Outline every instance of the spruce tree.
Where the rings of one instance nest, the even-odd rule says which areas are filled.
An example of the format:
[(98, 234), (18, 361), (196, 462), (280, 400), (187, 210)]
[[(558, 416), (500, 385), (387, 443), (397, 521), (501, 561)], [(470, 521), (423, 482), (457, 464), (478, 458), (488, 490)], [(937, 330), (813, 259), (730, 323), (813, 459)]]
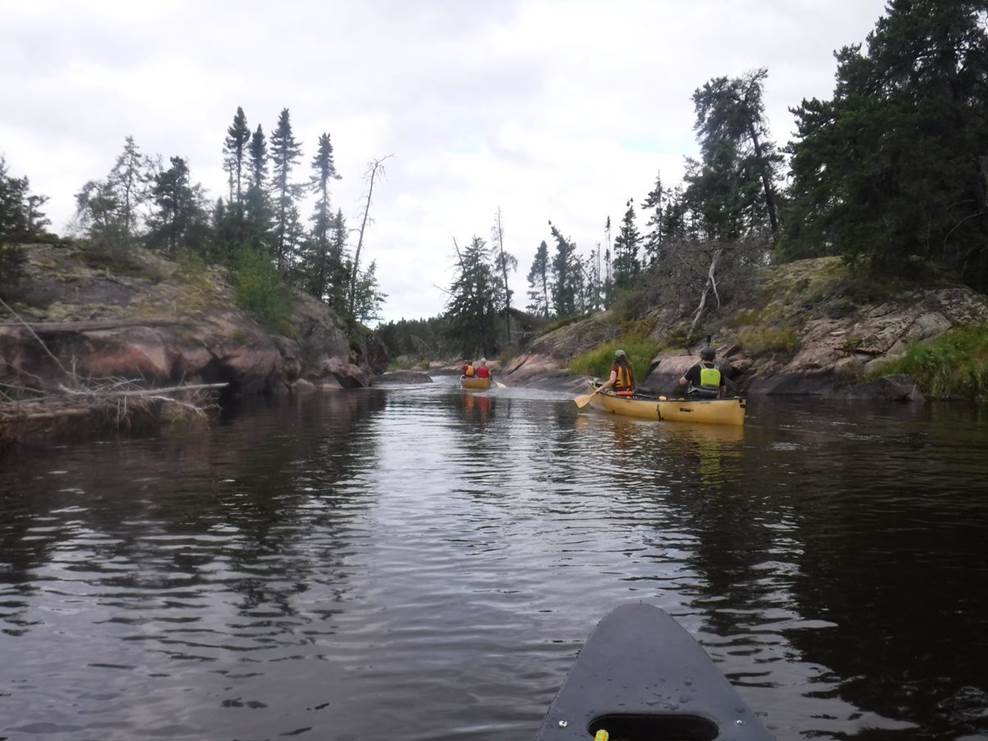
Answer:
[(641, 269), (638, 253), (641, 238), (635, 223), (635, 214), (632, 200), (628, 199), (627, 208), (614, 244), (615, 253), (613, 271), (615, 288), (621, 289), (630, 287), (636, 281)]
[(270, 201), (266, 188), (268, 161), (267, 144), (262, 126), (259, 124), (251, 137), (248, 147), (250, 162), (248, 173), (248, 186), (244, 200), (244, 244), (253, 249), (269, 253), (272, 216)]
[(648, 231), (644, 238), (643, 244), (645, 255), (645, 264), (651, 266), (661, 259), (663, 235), (662, 228), (664, 200), (665, 193), (659, 172), (656, 176), (655, 186), (647, 195), (641, 205), (642, 211), (649, 211), (649, 218), (647, 222)]
[(311, 163), (313, 172), (309, 184), (316, 196), (313, 214), (310, 219), (312, 223), (312, 229), (304, 248), (303, 259), (303, 269), (306, 275), (306, 290), (323, 300), (329, 286), (330, 276), (330, 236), (333, 220), (333, 215), (330, 207), (329, 184), (330, 179), (339, 179), (333, 159), (333, 147), (328, 133), (322, 133), (318, 139), (317, 151)]
[(556, 241), (556, 250), (551, 263), (552, 282), (551, 287), (552, 303), (555, 314), (559, 317), (570, 317), (576, 315), (578, 308), (578, 302), (580, 291), (582, 285), (575, 244), (564, 237), (561, 232), (549, 221), (550, 232)]
[(136, 234), (139, 226), (138, 209), (149, 200), (151, 186), (157, 169), (153, 161), (141, 153), (132, 136), (127, 135), (123, 151), (116, 161), (108, 177), (106, 188), (114, 194), (118, 209), (118, 218), (124, 241), (127, 245)]
[(297, 238), (297, 226), (298, 218), (296, 203), (299, 197), (301, 188), (292, 181), (292, 171), (301, 156), (301, 143), (294, 138), (289, 111), (286, 107), (280, 112), (277, 126), (271, 138), (272, 184), (274, 207), (274, 256), (280, 270), (286, 273), (292, 259), (291, 253)]
[(248, 144), (251, 138), (251, 133), (247, 124), (247, 120), (242, 107), (238, 106), (233, 121), (227, 130), (227, 134), (224, 144), (224, 160), (225, 166), (229, 173), (233, 186), (231, 197), (238, 216), (243, 214), (243, 192), (242, 183)]
[(474, 237), (469, 246), (459, 251), (459, 261), (457, 274), (451, 286), (445, 316), (450, 325), (450, 334), (465, 356), (492, 355), (496, 352), (497, 319), (501, 286), (486, 244), (482, 238)]
[(532, 313), (548, 318), (550, 314), (549, 283), (549, 258), (548, 247), (544, 239), (540, 244), (533, 260), (527, 279), (529, 286), (529, 303), (527, 307)]

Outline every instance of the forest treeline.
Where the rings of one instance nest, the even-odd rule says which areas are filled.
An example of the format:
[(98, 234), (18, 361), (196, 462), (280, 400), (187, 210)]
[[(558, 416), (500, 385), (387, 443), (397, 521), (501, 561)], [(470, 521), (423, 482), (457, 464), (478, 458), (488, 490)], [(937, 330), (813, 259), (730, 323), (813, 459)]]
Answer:
[[(879, 281), (946, 273), (983, 292), (988, 287), (988, 6), (982, 1), (892, 0), (864, 44), (839, 49), (834, 94), (829, 100), (805, 99), (793, 108), (796, 136), (782, 148), (773, 139), (765, 113), (766, 69), (708, 80), (693, 95), (699, 157), (687, 159), (683, 181), (670, 187), (657, 175), (652, 189), (638, 200), (631, 198), (616, 228), (604, 216), (600, 241), (583, 251), (552, 221), (528, 271), (527, 311), (555, 324), (607, 308), (615, 308), (616, 321), (637, 319), (659, 300), (674, 300), (692, 307), (687, 336), (697, 334), (711, 306), (747, 289), (754, 269), (769, 262), (841, 254), (868, 280)], [(516, 264), (503, 249), (500, 212), (489, 241), (477, 237), (460, 250), (445, 312), (437, 319), (394, 322), (379, 329), (394, 354), (426, 355), (430, 353), (490, 356), (524, 342), (505, 320), (514, 304), (506, 273)]]
[[(76, 196), (76, 231), (84, 248), (103, 253), (107, 264), (126, 263), (129, 251), (138, 246), (162, 252), (172, 258), (191, 255), (209, 263), (227, 264), (233, 271), (241, 304), (273, 322), (283, 318), (289, 303), (288, 286), (303, 290), (325, 302), (352, 325), (376, 319), (384, 297), (378, 286), (375, 260), (363, 266), (360, 254), (373, 185), (382, 170), (381, 160), (370, 163), (364, 216), (354, 248), (342, 211), (332, 205), (331, 184), (340, 178), (335, 165), (333, 145), (328, 131), (319, 135), (308, 167), (303, 166), (303, 146), (294, 134), (289, 109), (282, 109), (269, 139), (260, 123), (251, 130), (244, 110), (238, 107), (223, 141), (223, 160), (228, 186), (226, 195), (211, 201), (202, 186), (194, 180), (187, 159), (177, 155), (164, 160), (144, 153), (132, 137), (127, 137), (122, 150), (105, 177), (84, 183)], [(0, 277), (6, 284), (16, 280), (25, 258), (17, 243), (52, 239), (42, 208), (47, 199), (31, 193), (28, 178), (10, 175), (0, 158), (0, 246)], [(310, 213), (301, 213), (308, 202)]]

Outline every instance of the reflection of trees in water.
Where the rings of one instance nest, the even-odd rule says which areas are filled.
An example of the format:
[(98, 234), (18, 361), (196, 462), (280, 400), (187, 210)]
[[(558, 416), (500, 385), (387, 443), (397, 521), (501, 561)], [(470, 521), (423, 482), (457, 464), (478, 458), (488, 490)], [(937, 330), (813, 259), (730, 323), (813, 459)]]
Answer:
[(886, 411), (870, 425), (864, 418), (847, 433), (814, 440), (815, 456), (803, 458), (790, 494), (794, 501), (796, 535), (804, 552), (791, 588), (800, 612), (836, 623), (830, 630), (792, 632), (791, 642), (806, 655), (833, 668), (844, 679), (839, 695), (858, 706), (918, 723), (922, 728), (909, 732), (912, 738), (941, 738), (988, 729), (985, 667), (988, 663), (988, 556), (985, 545), (988, 505), (974, 483), (988, 481), (988, 456), (972, 453), (988, 447), (988, 420), (962, 407), (931, 407), (917, 415), (915, 409)]
[[(55, 569), (101, 585), (100, 604), (124, 610), (153, 608), (170, 593), (193, 595), (210, 581), (242, 596), (240, 609), (249, 611), (270, 603), (280, 615), (292, 614), (292, 596), (308, 588), (313, 573), (330, 571), (341, 560), (337, 554), (345, 545), (347, 523), (355, 517), (365, 490), (354, 483), (355, 473), (374, 459), (374, 437), (366, 432), (374, 413), (384, 408), (385, 395), (374, 392), (342, 392), (308, 397), (253, 410), (212, 430), (159, 440), (137, 440), (71, 449), (54, 460), (49, 455), (27, 456), (0, 475), (0, 541), (2, 545), (0, 582), (30, 592), (38, 570)], [(52, 476), (53, 461), (67, 470), (64, 476)], [(319, 534), (317, 547), (304, 543), (314, 532)], [(5, 621), (24, 620), (23, 615), (8, 615)]]

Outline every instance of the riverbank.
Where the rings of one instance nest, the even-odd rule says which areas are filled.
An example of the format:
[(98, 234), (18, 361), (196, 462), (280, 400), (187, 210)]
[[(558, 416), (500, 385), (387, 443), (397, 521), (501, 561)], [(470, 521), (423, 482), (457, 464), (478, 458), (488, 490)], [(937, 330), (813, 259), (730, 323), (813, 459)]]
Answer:
[[(940, 398), (982, 396), (987, 385), (957, 385), (969, 393), (951, 393), (951, 387), (933, 384), (904, 360), (916, 354), (916, 349), (957, 332), (971, 332), (988, 325), (988, 298), (966, 287), (946, 281), (888, 286), (864, 285), (838, 257), (799, 260), (758, 270), (753, 288), (725, 302), (721, 311), (711, 312), (687, 343), (686, 336), (695, 307), (682, 303), (663, 303), (647, 309), (642, 317), (629, 317), (614, 309), (567, 324), (536, 338), (523, 352), (506, 363), (502, 378), (506, 383), (559, 386), (584, 376), (574, 370), (600, 365), (597, 375), (604, 375), (610, 356), (590, 357), (609, 345), (635, 344), (645, 348), (644, 370), (638, 374), (643, 388), (653, 392), (668, 392), (685, 370), (698, 361), (697, 354), (707, 334), (737, 392), (752, 395), (792, 395), (850, 399), (921, 400), (926, 392)], [(968, 373), (976, 375), (983, 362), (981, 345), (968, 343), (972, 350), (955, 352), (950, 362), (970, 365)]]
[[(20, 438), (15, 420), (26, 418), (25, 404), (37, 404), (37, 398), (80, 380), (90, 385), (126, 382), (148, 389), (191, 384), (225, 384), (223, 396), (279, 395), (365, 386), (388, 364), (385, 351), (366, 338), (350, 338), (342, 322), (324, 303), (299, 292), (291, 292), (285, 314), (274, 323), (239, 306), (236, 276), (224, 267), (206, 264), (192, 256), (174, 260), (138, 248), (123, 255), (113, 255), (81, 245), (25, 244), (24, 276), (14, 285), (4, 285), (2, 297), (9, 308), (0, 319), (0, 391), (0, 438)], [(51, 429), (72, 425), (72, 419), (105, 419), (99, 407), (83, 413), (84, 401), (57, 405), (43, 413), (62, 418)]]

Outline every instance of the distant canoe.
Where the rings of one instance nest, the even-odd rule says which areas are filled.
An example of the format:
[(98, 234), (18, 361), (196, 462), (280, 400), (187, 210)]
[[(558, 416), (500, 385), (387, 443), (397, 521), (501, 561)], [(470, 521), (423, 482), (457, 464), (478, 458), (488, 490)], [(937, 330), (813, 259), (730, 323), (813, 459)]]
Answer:
[(743, 425), (745, 418), (745, 400), (740, 398), (722, 399), (650, 399), (639, 397), (621, 397), (607, 392), (596, 394), (591, 400), (591, 404), (594, 408), (616, 414), (650, 420), (730, 425)]
[(462, 377), (462, 375), (460, 380), (462, 388), (472, 390), (488, 390), (491, 385), (491, 378), (467, 377)]

